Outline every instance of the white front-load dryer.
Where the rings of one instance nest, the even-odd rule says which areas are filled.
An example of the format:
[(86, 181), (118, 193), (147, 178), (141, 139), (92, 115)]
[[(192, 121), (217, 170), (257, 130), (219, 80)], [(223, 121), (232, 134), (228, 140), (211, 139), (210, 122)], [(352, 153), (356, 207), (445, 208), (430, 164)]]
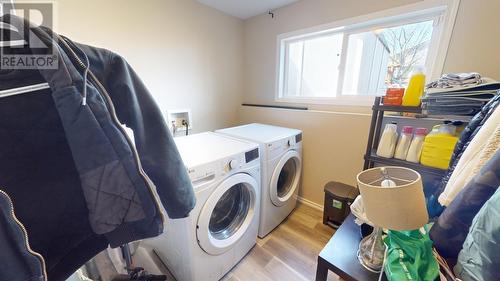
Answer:
[(263, 238), (275, 228), (292, 212), (296, 205), (298, 192), (301, 184), (302, 162), (302, 133), (300, 130), (268, 125), (262, 124), (254, 123), (241, 126), (217, 130), (216, 133), (227, 135), (259, 143), (261, 152), (262, 183), (261, 198), (261, 209), (259, 227), (259, 237)]
[(254, 143), (212, 133), (201, 133), (175, 139), (178, 149), (186, 167), (194, 188), (197, 201), (195, 207), (186, 219), (166, 220), (164, 234), (152, 239), (145, 240), (141, 243), (153, 249), (178, 281), (214, 281), (220, 279), (246, 255), (256, 243), (260, 208), (260, 161), (258, 145)]

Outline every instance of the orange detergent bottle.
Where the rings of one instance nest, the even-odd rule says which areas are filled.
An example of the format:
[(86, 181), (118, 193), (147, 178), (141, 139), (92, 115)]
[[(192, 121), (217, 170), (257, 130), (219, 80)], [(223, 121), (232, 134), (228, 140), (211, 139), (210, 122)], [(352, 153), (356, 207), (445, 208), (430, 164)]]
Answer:
[(413, 74), (410, 79), (408, 86), (403, 97), (402, 106), (419, 106), (422, 100), (420, 100), (424, 93), (425, 85), (425, 75), (421, 69), (417, 69)]

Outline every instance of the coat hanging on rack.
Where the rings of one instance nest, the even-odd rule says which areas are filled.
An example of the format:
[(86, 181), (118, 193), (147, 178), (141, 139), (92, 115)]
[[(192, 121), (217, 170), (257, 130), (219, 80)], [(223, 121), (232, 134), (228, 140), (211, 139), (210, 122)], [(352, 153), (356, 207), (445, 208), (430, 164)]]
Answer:
[[(132, 69), (121, 57), (109, 51), (75, 43), (54, 33), (47, 28), (31, 27), (31, 31), (52, 49), (57, 58), (58, 68), (52, 69), (17, 70), (0, 73), (0, 90), (4, 90), (48, 81), (50, 88), (0, 99), (0, 188), (10, 197), (19, 220), (26, 228), (30, 244), (34, 251), (42, 256), (49, 280), (53, 281), (64, 280), (79, 267), (109, 245), (115, 247), (128, 242), (158, 235), (163, 231), (161, 208), (165, 208), (170, 218), (181, 218), (187, 216), (195, 203), (194, 193), (185, 169), (160, 111), (148, 91)], [(19, 28), (28, 23), (17, 17), (9, 15), (0, 20)], [(134, 131), (135, 147), (125, 133), (121, 122)], [(0, 280), (4, 279), (0, 269)]]

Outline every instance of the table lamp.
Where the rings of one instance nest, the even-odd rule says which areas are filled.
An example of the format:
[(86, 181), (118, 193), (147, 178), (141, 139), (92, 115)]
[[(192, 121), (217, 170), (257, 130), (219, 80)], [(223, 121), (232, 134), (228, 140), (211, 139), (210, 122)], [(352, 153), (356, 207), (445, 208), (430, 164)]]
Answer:
[(402, 167), (388, 166), (390, 167), (378, 167), (366, 170), (357, 175), (357, 179), (358, 185), (366, 213), (367, 219), (373, 223), (374, 230), (370, 235), (362, 239), (359, 246), (358, 259), (363, 266), (373, 272), (378, 272), (382, 269), (385, 253), (385, 247), (382, 240), (382, 228), (393, 230), (412, 230), (422, 228), (428, 221), (428, 216), (422, 182), (420, 174), (414, 170)]

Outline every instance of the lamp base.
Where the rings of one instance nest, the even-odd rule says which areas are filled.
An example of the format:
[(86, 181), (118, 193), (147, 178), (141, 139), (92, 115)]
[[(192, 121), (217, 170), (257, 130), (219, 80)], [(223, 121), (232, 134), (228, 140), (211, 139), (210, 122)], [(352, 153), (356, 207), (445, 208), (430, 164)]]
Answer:
[(382, 228), (378, 227), (375, 227), (372, 233), (361, 240), (359, 246), (358, 255), (358, 259), (363, 266), (367, 269), (373, 272), (377, 273), (381, 271), (383, 265), (385, 252), (385, 247), (382, 240)]

